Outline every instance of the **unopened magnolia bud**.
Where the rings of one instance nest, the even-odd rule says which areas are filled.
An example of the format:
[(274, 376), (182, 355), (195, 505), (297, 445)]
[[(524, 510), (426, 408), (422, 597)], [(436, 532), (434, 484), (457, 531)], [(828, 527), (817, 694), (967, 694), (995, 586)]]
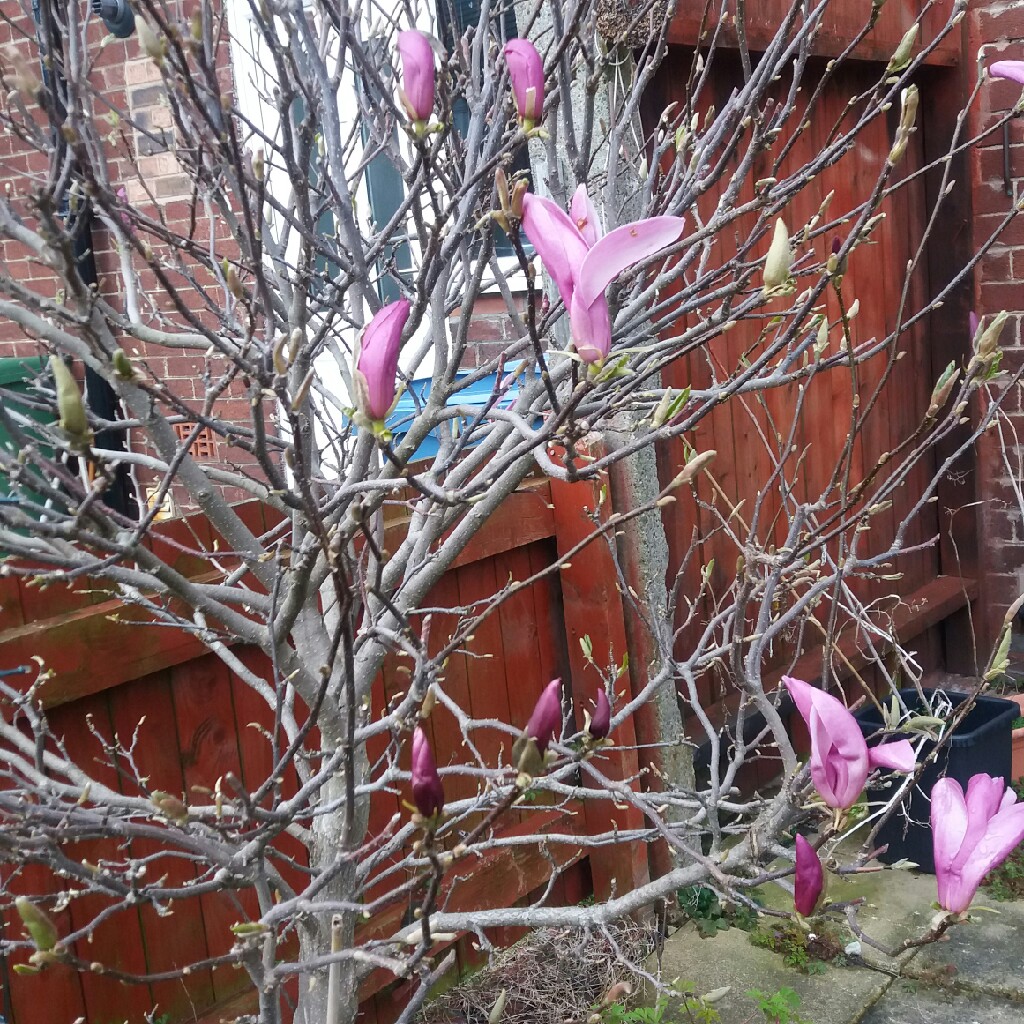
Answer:
[(136, 14), (135, 21), (135, 27), (142, 50), (161, 67), (163, 64), (167, 49), (167, 40), (150, 26), (144, 17)]
[(180, 799), (167, 792), (157, 790), (152, 792), (151, 801), (155, 808), (168, 819), (178, 824), (182, 824), (188, 821), (188, 808)]
[(507, 176), (503, 168), (499, 167), (495, 173), (495, 183), (498, 196), (499, 206), (502, 210), (507, 210), (509, 206), (510, 196)]
[(272, 352), (272, 357), (274, 369), (277, 375), (283, 375), (287, 372), (288, 366), (288, 361), (286, 356), (285, 349), (288, 339), (287, 335), (281, 334), (275, 341)]
[(506, 989), (502, 989), (499, 994), (488, 1016), (488, 1024), (498, 1024), (502, 1018), (505, 1008), (508, 994)]
[(135, 375), (135, 371), (129, 358), (121, 348), (116, 348), (112, 355), (112, 363), (116, 374), (120, 379), (128, 381), (134, 379)]
[(651, 418), (652, 428), (657, 429), (664, 425), (668, 418), (669, 411), (672, 405), (674, 395), (672, 389), (666, 389), (654, 411)]
[(234, 296), (236, 300), (241, 300), (244, 296), (244, 291), (236, 270), (234, 266), (226, 259), (222, 261), (222, 269), (225, 277), (226, 285), (230, 293)]
[(827, 347), (829, 339), (829, 325), (827, 317), (823, 316), (819, 325), (816, 336), (816, 341), (814, 347), (814, 353), (815, 357), (820, 357)]
[(776, 222), (772, 242), (765, 260), (763, 275), (764, 288), (766, 292), (771, 292), (781, 289), (789, 283), (792, 260), (792, 255), (788, 230), (783, 220), (779, 218)]
[(708, 1005), (713, 1005), (725, 997), (731, 990), (731, 986), (724, 986), (710, 991), (706, 993), (701, 997), (701, 1001)]
[(300, 328), (295, 328), (291, 333), (289, 340), (289, 362), (294, 363), (303, 339), (303, 333)]
[(908, 132), (914, 128), (919, 104), (919, 88), (913, 84), (901, 91), (901, 113), (900, 128)]
[(1008, 312), (1001, 311), (993, 320), (991, 324), (982, 332), (977, 343), (976, 353), (979, 358), (987, 358), (996, 352), (1001, 334), (1008, 317)]
[(83, 448), (91, 444), (93, 435), (89, 427), (86, 409), (79, 387), (70, 370), (60, 356), (51, 356), (49, 362), (54, 378), (60, 426), (68, 435), (74, 448)]
[(39, 951), (48, 952), (55, 947), (59, 937), (56, 925), (47, 914), (26, 897), (18, 897), (15, 901), (15, 906), (31, 939)]
[(513, 186), (510, 204), (510, 213), (515, 218), (521, 220), (523, 216), (523, 201), (528, 189), (528, 183), (526, 179), (518, 179)]
[(960, 376), (960, 371), (956, 368), (955, 363), (951, 361), (945, 369), (936, 384), (931, 396), (929, 407), (926, 414), (930, 418), (934, 417), (946, 402), (952, 389)]
[(265, 178), (265, 154), (263, 149), (258, 149), (253, 158), (253, 171), (255, 179), (261, 183)]
[(886, 74), (892, 74), (902, 70), (909, 65), (920, 26), (915, 22), (905, 33), (888, 63), (886, 70)]
[(680, 486), (691, 481), (714, 460), (717, 455), (717, 450), (709, 450), (692, 457), (680, 473), (672, 481), (672, 487)]

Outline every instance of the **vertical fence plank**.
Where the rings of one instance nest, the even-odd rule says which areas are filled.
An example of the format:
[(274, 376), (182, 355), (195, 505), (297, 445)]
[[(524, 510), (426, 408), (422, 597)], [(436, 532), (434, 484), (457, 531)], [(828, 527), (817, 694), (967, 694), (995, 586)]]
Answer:
[[(615, 568), (603, 537), (599, 537), (573, 556), (570, 565), (561, 571), (565, 624), (573, 701), (578, 710), (591, 703), (601, 680), (588, 664), (579, 641), (587, 634), (592, 640), (595, 660), (603, 665), (609, 656), (614, 664), (620, 664), (627, 648), (621, 597), (617, 590)], [(617, 843), (589, 851), (595, 895), (600, 899), (630, 891), (650, 879), (646, 853), (637, 854), (627, 844)], [(594, 528), (587, 511), (597, 508), (597, 488), (589, 484), (569, 484), (552, 480), (551, 487), (557, 535), (557, 547), (560, 557), (592, 534)], [(635, 778), (639, 767), (635, 748), (636, 738), (632, 721), (624, 722), (612, 737), (621, 746), (597, 757), (594, 764), (611, 779)], [(586, 826), (590, 834), (643, 827), (643, 816), (632, 807), (616, 808), (612, 801), (600, 800), (585, 803)]]
[[(70, 757), (98, 782), (117, 790), (119, 786), (117, 771), (106, 763), (107, 757), (98, 740), (86, 728), (90, 720), (105, 742), (111, 742), (113, 733), (106, 693), (100, 693), (50, 712), (49, 722), (54, 734), (63, 741)], [(143, 950), (142, 933), (138, 909), (129, 905), (115, 916), (106, 919), (93, 930), (89, 938), (76, 944), (77, 955), (83, 960), (135, 975), (145, 974), (147, 967)], [(81, 982), (88, 1016), (92, 1020), (142, 1020), (153, 1005), (153, 997), (148, 984), (125, 985), (96, 971), (82, 974)], [(107, 856), (119, 861), (125, 854), (116, 839), (79, 842), (65, 851), (71, 859), (98, 865)], [(69, 906), (73, 927), (77, 930), (87, 925), (103, 911), (122, 900), (96, 895), (84, 895), (73, 899)]]
[[(187, 802), (210, 803), (213, 797), (196, 789), (212, 790), (218, 779), (231, 772), (240, 777), (241, 771), (229, 675), (227, 668), (215, 655), (210, 654), (172, 669), (172, 694), (181, 752), (181, 760)], [(251, 913), (251, 895), (228, 892), (204, 895), (201, 899), (207, 943), (211, 956), (224, 955), (233, 945), (232, 925), (244, 918), (246, 903)], [(213, 970), (214, 993), (218, 1000), (230, 997), (248, 982), (245, 973), (222, 967)]]
[[(113, 728), (122, 746), (128, 747), (137, 731), (136, 762), (150, 792), (160, 790), (179, 796), (185, 795), (179, 737), (170, 689), (171, 672), (166, 669), (112, 690), (110, 705)], [(140, 912), (146, 961), (150, 974), (177, 971), (208, 956), (201, 903), (197, 897), (175, 901), (168, 914), (162, 914), (151, 904), (142, 905)], [(174, 1018), (209, 1008), (215, 999), (210, 971), (195, 971), (185, 979), (152, 983), (154, 1002), (160, 1013), (168, 1013)], [(195, 872), (189, 860), (178, 857), (162, 857), (150, 866), (150, 875), (166, 878), (167, 887), (185, 886), (195, 880)], [(133, 845), (133, 854), (138, 857), (154, 856), (164, 846), (154, 840), (137, 840)], [(122, 777), (123, 790), (130, 795), (142, 795), (136, 785)]]

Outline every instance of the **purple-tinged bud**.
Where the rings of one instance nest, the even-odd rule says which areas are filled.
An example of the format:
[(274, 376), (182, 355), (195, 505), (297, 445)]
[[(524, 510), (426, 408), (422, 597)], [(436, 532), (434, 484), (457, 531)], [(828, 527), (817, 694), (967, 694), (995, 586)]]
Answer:
[(531, 130), (542, 115), (544, 98), (544, 74), (543, 61), (533, 44), (527, 39), (518, 38), (508, 41), (504, 50), (519, 119), (526, 130)]
[(561, 695), (561, 679), (554, 679), (545, 688), (538, 700), (525, 730), (527, 736), (535, 741), (539, 752), (543, 755), (551, 741), (561, 732), (562, 718)]
[(444, 792), (429, 743), (421, 726), (417, 726), (413, 734), (412, 749), (412, 790), (414, 803), (420, 814), (427, 818), (433, 817), (441, 813), (444, 807)]
[(804, 836), (798, 834), (796, 838), (796, 853), (794, 883), (794, 905), (798, 913), (805, 917), (813, 916), (824, 889), (824, 873), (818, 854)]
[(408, 319), (411, 305), (407, 299), (401, 299), (382, 308), (371, 320), (364, 332), (354, 375), (356, 405), (362, 413), (371, 421), (381, 421), (386, 417), (395, 399), (396, 379), (402, 332)]
[(601, 740), (607, 738), (610, 728), (611, 709), (607, 695), (603, 687), (598, 689), (595, 705), (595, 709), (589, 725), (588, 732), (595, 739)]
[(433, 111), (435, 95), (435, 77), (434, 54), (430, 41), (424, 33), (414, 30), (399, 32), (398, 47), (402, 62), (403, 82), (399, 95), (406, 112), (415, 124), (422, 125), (428, 121)]
[(980, 321), (976, 312), (972, 310), (968, 313), (969, 332), (971, 339), (975, 339), (978, 333), (980, 325)]

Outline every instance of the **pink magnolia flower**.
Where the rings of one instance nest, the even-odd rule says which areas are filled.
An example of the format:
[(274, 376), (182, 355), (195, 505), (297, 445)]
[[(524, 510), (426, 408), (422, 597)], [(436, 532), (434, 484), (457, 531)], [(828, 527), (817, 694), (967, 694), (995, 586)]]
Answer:
[(561, 693), (561, 679), (553, 679), (544, 689), (535, 706), (525, 730), (527, 736), (535, 741), (539, 752), (543, 755), (551, 741), (561, 732), (562, 720)]
[(947, 776), (935, 783), (931, 795), (931, 823), (939, 905), (954, 914), (967, 910), (979, 885), (987, 874), (1002, 863), (1024, 838), (1024, 804), (1019, 804), (1012, 788), (1006, 788), (1004, 780), (980, 773), (969, 780), (966, 797), (960, 784)]
[(504, 50), (518, 115), (525, 128), (530, 129), (542, 117), (544, 96), (544, 73), (543, 62), (533, 43), (526, 39), (517, 38), (508, 41)]
[(419, 813), (425, 817), (432, 817), (441, 813), (444, 806), (444, 791), (430, 746), (425, 733), (421, 726), (417, 726), (414, 731), (412, 745), (412, 764), (411, 768), (413, 800)]
[(989, 68), (989, 73), (993, 78), (1008, 79), (1024, 86), (1024, 61), (998, 61), (993, 63)]
[(609, 701), (603, 686), (598, 689), (595, 705), (595, 709), (588, 728), (590, 735), (595, 739), (604, 739), (609, 735), (611, 713)]
[(862, 791), (871, 768), (884, 767), (903, 772), (911, 772), (917, 764), (913, 748), (907, 739), (880, 744), (869, 749), (858, 724), (851, 713), (838, 699), (803, 681), (790, 677), (782, 678), (809, 730), (811, 741), (811, 775), (818, 793), (829, 807), (838, 809), (853, 806)]
[(396, 377), (402, 332), (408, 319), (411, 305), (407, 299), (401, 299), (382, 308), (371, 320), (364, 332), (354, 375), (357, 406), (370, 420), (379, 421), (385, 418), (394, 401), (396, 390)]
[(796, 853), (794, 883), (794, 907), (804, 917), (812, 916), (822, 895), (824, 884), (824, 875), (822, 866), (817, 852), (803, 835), (798, 834), (796, 838)]
[(435, 73), (433, 48), (428, 38), (424, 33), (414, 30), (406, 30), (398, 34), (398, 47), (402, 62), (403, 84), (399, 92), (400, 98), (411, 120), (420, 123), (428, 121), (433, 111), (435, 95)]
[[(625, 225), (602, 237), (595, 213), (584, 188), (582, 198), (578, 189), (573, 201), (573, 220), (552, 200), (530, 194), (524, 196), (522, 226), (544, 264), (569, 312), (572, 338), (580, 358), (587, 363), (600, 363), (608, 356), (611, 345), (611, 319), (605, 292), (607, 286), (627, 268), (652, 256), (678, 239), (683, 232), (684, 220), (679, 217), (655, 217)], [(577, 225), (582, 220), (586, 236)]]

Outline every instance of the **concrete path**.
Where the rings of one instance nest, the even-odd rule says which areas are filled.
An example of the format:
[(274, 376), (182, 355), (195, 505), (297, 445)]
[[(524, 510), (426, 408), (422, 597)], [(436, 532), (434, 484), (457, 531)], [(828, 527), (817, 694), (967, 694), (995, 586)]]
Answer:
[[(975, 905), (992, 907), (998, 913), (974, 912), (971, 922), (951, 928), (948, 938), (918, 951), (906, 951), (896, 963), (864, 944), (863, 957), (871, 966), (827, 966), (823, 974), (807, 975), (785, 965), (780, 955), (751, 945), (746, 933), (732, 927), (710, 939), (702, 939), (690, 923), (668, 938), (661, 959), (662, 979), (693, 981), (699, 994), (730, 985), (730, 992), (715, 1006), (724, 1024), (760, 1021), (747, 990), (756, 989), (770, 993), (787, 986), (801, 995), (799, 1014), (813, 1024), (1024, 1024), (1024, 903), (997, 903), (980, 894)], [(858, 918), (865, 931), (888, 948), (925, 931), (934, 913), (935, 885), (933, 876), (887, 870), (836, 883), (828, 894), (836, 902), (862, 897), (867, 901)], [(767, 902), (780, 908), (792, 905), (779, 887), (763, 894)]]

